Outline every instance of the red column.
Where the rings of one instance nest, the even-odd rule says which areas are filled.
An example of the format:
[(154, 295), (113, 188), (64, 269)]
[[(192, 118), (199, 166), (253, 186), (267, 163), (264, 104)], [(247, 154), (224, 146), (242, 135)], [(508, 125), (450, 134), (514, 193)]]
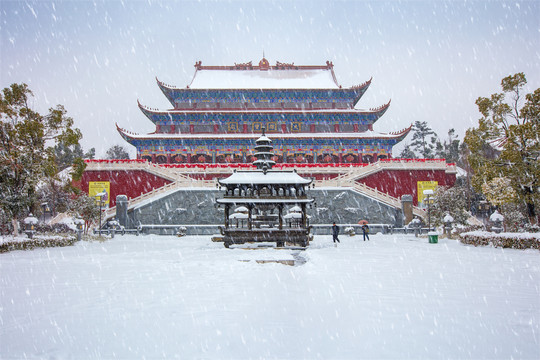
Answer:
[(173, 134), (175, 133), (175, 125), (171, 125), (170, 129), (170, 133)]
[(340, 163), (344, 162), (342, 160), (342, 153), (341, 151), (338, 155), (339, 157), (339, 163)]
[(354, 132), (358, 132), (359, 130), (359, 128), (358, 124), (353, 124), (353, 130)]
[(156, 163), (156, 154), (153, 154), (151, 155), (152, 163)]
[(247, 124), (243, 124), (243, 131), (242, 129), (243, 133), (248, 133), (248, 126)]
[(220, 132), (219, 131), (219, 126), (218, 124), (214, 124), (213, 128), (213, 132), (216, 133)]
[(167, 154), (167, 163), (170, 164), (171, 162), (171, 154)]
[(189, 129), (190, 133), (194, 133), (194, 125), (192, 124), (190, 124)]
[(334, 131), (335, 133), (339, 133), (340, 131), (340, 129), (339, 124), (334, 124)]
[(282, 132), (283, 133), (287, 133), (287, 125), (285, 124), (281, 124)]
[(310, 131), (311, 133), (315, 133), (316, 132), (315, 125), (316, 124), (310, 124)]

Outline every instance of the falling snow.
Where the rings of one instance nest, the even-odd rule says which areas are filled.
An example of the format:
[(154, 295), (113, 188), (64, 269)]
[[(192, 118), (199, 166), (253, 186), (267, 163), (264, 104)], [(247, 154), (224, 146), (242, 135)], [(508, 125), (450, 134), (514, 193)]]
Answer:
[(277, 61), (308, 65), (322, 65), (328, 60), (335, 64), (337, 81), (344, 87), (357, 85), (373, 77), (373, 84), (358, 105), (361, 109), (375, 107), (392, 100), (383, 124), (375, 124), (375, 132), (390, 132), (405, 128), (415, 121), (428, 121), (437, 134), (444, 134), (453, 126), (461, 138), (467, 128), (474, 126), (479, 116), (475, 102), (476, 98), (493, 92), (503, 77), (518, 72), (525, 72), (531, 89), (539, 88), (540, 49), (540, 3), (536, 1), (402, 1), (319, 1), (308, 7), (302, 2), (281, 1), (229, 2), (201, 1), (160, 1), (59, 1), (2, 1), (0, 43), (0, 76), (2, 88), (14, 83), (26, 82), (35, 94), (34, 107), (40, 112), (61, 103), (84, 134), (82, 144), (85, 150), (95, 146), (97, 158), (102, 157), (112, 145), (125, 143), (115, 129), (115, 122), (130, 124), (126, 130), (147, 133), (156, 130), (138, 109), (137, 100), (154, 108), (166, 109), (171, 106), (157, 88), (155, 77), (182, 88), (191, 83), (194, 72), (193, 64), (200, 60), (207, 65), (230, 65), (252, 61), (256, 64), (264, 54), (272, 64)]

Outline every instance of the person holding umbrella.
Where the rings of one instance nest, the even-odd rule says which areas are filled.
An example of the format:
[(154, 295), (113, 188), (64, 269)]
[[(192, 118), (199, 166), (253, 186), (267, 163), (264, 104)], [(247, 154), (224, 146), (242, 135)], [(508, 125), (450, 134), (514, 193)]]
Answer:
[(363, 240), (366, 241), (366, 237), (369, 242), (369, 228), (367, 220), (362, 220), (358, 223), (362, 225), (361, 227), (363, 234)]

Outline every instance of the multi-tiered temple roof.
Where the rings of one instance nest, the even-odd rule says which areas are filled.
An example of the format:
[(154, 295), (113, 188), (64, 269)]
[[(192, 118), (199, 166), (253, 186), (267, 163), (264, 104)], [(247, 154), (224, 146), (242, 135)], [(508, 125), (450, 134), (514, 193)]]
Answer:
[(196, 71), (192, 81), (186, 88), (176, 88), (157, 80), (158, 85), (173, 107), (169, 110), (160, 111), (139, 104), (140, 109), (156, 126), (156, 132), (145, 135), (132, 134), (118, 127), (120, 133), (124, 139), (137, 148), (138, 157), (161, 163), (207, 163), (252, 162), (252, 144), (263, 127), (274, 138), (275, 162), (292, 162), (329, 163), (371, 162), (381, 158), (391, 157), (392, 147), (406, 136), (410, 128), (395, 133), (383, 134), (373, 132), (373, 125), (388, 109), (390, 102), (374, 109), (365, 110), (355, 109), (356, 105), (371, 83), (371, 79), (362, 84), (348, 88), (342, 88), (337, 82), (331, 61), (322, 66), (300, 66), (278, 62), (272, 67), (264, 57), (257, 66), (247, 63), (230, 66), (202, 66), (201, 61), (195, 64)]

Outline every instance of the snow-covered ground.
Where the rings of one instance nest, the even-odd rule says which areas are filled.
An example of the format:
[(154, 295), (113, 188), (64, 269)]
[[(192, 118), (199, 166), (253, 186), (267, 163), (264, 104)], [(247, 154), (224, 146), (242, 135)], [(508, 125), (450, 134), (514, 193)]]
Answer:
[[(307, 251), (267, 249), (256, 250), (228, 249), (206, 237), (119, 236), (105, 242), (81, 242), (72, 247), (39, 249), (0, 254), (0, 358), (86, 359), (182, 358), (233, 359), (255, 358), (308, 359), (409, 358), (467, 358), (540, 359), (540, 255), (538, 251), (465, 246), (453, 240), (439, 240), (439, 244), (429, 244), (428, 240), (402, 235), (372, 235), (370, 242), (363, 242), (361, 236), (341, 236), (341, 243), (335, 248), (328, 236), (317, 236)], [(276, 263), (260, 263), (255, 260), (297, 260), (297, 267)]]

